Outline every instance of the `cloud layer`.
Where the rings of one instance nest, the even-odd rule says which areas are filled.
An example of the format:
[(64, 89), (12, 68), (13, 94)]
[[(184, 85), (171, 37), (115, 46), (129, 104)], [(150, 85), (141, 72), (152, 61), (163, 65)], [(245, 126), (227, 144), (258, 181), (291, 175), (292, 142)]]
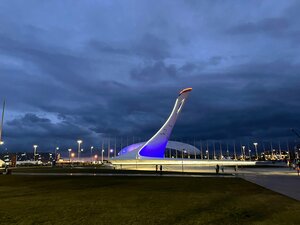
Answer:
[(147, 139), (160, 127), (168, 116), (179, 91), (186, 87), (193, 87), (193, 91), (174, 129), (173, 138), (189, 140), (265, 139), (293, 139), (293, 135), (288, 129), (292, 127), (300, 129), (300, 63), (299, 46), (300, 30), (299, 17), (300, 5), (299, 1), (281, 1), (276, 4), (272, 1), (253, 1), (241, 4), (234, 1), (166, 1), (153, 3), (152, 1), (98, 1), (90, 2), (58, 1), (45, 2), (37, 1), (2, 1), (0, 5), (0, 98), (8, 101), (3, 135), (7, 148), (14, 151), (22, 151), (31, 150), (31, 146), (36, 143), (45, 151), (51, 150), (57, 145), (65, 147), (75, 146), (78, 138), (84, 139), (85, 146), (94, 145), (100, 146), (102, 139), (110, 137), (136, 137)]

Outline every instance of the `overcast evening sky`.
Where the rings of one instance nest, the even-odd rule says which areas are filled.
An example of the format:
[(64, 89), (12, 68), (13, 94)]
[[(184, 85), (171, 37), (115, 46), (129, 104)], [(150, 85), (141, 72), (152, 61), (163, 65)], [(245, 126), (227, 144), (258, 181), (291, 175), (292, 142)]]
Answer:
[(300, 128), (300, 1), (285, 0), (255, 1), (182, 1), (178, 0), (162, 1), (129, 0), (89, 1), (32, 1), (28, 0), (16, 1), (0, 1), (0, 100), (6, 99), (7, 105), (3, 134), (6, 148), (13, 151), (31, 150), (33, 144), (38, 144), (43, 151), (49, 151), (57, 145), (65, 147), (76, 146), (76, 139), (83, 139), (85, 146), (93, 145), (100, 146), (102, 137), (133, 137), (150, 138), (166, 120), (181, 89), (188, 87), (194, 88), (174, 129), (172, 138), (179, 139), (219, 140), (234, 139), (281, 139), (294, 138), (289, 128)]

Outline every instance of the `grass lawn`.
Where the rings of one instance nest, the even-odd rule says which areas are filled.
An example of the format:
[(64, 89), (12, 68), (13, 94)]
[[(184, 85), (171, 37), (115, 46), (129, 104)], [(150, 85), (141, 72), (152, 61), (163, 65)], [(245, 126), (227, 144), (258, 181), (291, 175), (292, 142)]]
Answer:
[(147, 225), (154, 224), (299, 224), (300, 206), (299, 202), (237, 178), (207, 178), (139, 177), (83, 177), (61, 176), (8, 176), (0, 175), (0, 224), (6, 225), (13, 224), (78, 224), (82, 225), (89, 224), (143, 224)]

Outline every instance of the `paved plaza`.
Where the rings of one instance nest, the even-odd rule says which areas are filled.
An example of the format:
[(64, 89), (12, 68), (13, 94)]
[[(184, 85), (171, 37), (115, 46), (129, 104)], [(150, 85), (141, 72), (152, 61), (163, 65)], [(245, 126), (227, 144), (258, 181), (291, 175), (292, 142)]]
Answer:
[(300, 201), (300, 176), (298, 176), (295, 170), (290, 170), (286, 168), (279, 168), (261, 169), (257, 168), (255, 169), (247, 169), (241, 172), (238, 176), (246, 180), (266, 188), (290, 197)]

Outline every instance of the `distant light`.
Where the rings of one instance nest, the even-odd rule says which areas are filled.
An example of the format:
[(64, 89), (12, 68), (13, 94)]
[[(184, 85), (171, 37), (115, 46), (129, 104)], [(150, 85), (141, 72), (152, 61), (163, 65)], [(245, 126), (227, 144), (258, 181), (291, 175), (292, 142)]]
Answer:
[(91, 150), (92, 149), (95, 147), (91, 146)]
[(94, 155), (94, 158), (97, 159), (98, 157), (98, 155)]
[(37, 145), (33, 145), (34, 148), (37, 148), (39, 146)]
[(77, 143), (80, 144), (82, 143), (82, 140), (77, 140)]
[(102, 153), (103, 152), (106, 150), (102, 149)]
[(259, 144), (255, 142), (255, 143), (252, 144), (255, 146), (257, 146)]
[(73, 149), (68, 149), (69, 152), (73, 151), (71, 150)]
[(0, 145), (3, 145), (4, 143), (4, 141), (0, 141)]
[(84, 149), (82, 147), (81, 151), (82, 153)]
[(59, 150), (59, 147), (56, 147), (56, 150)]
[(112, 149), (110, 149), (111, 154), (114, 150)]
[(75, 153), (71, 153), (71, 157), (74, 157), (75, 155)]

